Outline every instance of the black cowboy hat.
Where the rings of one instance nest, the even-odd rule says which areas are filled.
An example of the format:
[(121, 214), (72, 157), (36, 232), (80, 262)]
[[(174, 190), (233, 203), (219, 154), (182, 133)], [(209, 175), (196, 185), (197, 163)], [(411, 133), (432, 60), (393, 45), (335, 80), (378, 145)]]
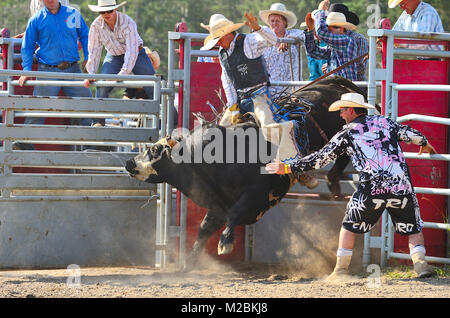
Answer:
[(354, 13), (350, 11), (346, 5), (339, 3), (335, 3), (337, 4), (331, 4), (328, 10), (330, 12), (339, 12), (344, 14), (346, 18), (347, 22), (349, 22), (355, 25), (358, 25), (360, 21), (359, 22), (359, 17)]

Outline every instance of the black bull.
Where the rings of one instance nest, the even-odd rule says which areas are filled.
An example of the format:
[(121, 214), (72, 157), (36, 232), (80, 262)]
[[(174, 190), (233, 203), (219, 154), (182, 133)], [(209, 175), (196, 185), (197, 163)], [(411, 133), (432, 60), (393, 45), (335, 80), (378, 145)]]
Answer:
[[(218, 254), (230, 253), (233, 247), (235, 226), (243, 224), (254, 224), (268, 210), (279, 202), (295, 182), (291, 175), (271, 175), (263, 173), (265, 164), (271, 159), (262, 160), (258, 155), (257, 163), (247, 163), (251, 156), (249, 140), (245, 139), (245, 164), (224, 159), (221, 164), (217, 159), (219, 151), (225, 159), (230, 149), (226, 146), (228, 140), (238, 128), (243, 131), (257, 130), (257, 126), (251, 121), (228, 129), (211, 123), (203, 123), (177, 142), (169, 137), (158, 142), (145, 152), (128, 161), (125, 167), (131, 176), (150, 183), (168, 183), (183, 193), (195, 203), (208, 210), (199, 228), (198, 236), (187, 258), (186, 268), (191, 269), (196, 262), (209, 237), (225, 225), (218, 244)], [(341, 129), (344, 122), (339, 116), (339, 112), (328, 112), (329, 105), (340, 98), (343, 93), (358, 92), (365, 96), (365, 92), (349, 81), (338, 77), (323, 80), (312, 86), (295, 94), (312, 102), (313, 107), (307, 120), (307, 129), (309, 134), (311, 151), (318, 150), (337, 132)], [(215, 139), (210, 137), (199, 139), (195, 135), (206, 135), (213, 129), (222, 133), (222, 149), (215, 148), (213, 152), (216, 160), (195, 162), (195, 143), (201, 140), (203, 152)], [(339, 177), (349, 161), (349, 157), (341, 156), (328, 174), (329, 187), (335, 195), (339, 195)], [(264, 141), (260, 143), (263, 134), (258, 133), (256, 143), (259, 147), (253, 151), (267, 150), (270, 144)], [(242, 154), (242, 147), (238, 149), (237, 143), (233, 143), (235, 161), (238, 154)]]

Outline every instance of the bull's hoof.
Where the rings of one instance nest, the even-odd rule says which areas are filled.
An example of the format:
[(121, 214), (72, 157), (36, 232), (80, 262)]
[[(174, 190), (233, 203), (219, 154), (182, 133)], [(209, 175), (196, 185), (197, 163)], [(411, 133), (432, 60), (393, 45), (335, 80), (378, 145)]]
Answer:
[(181, 273), (187, 273), (193, 270), (194, 269), (193, 266), (187, 265), (189, 264), (184, 264), (184, 266), (182, 266), (182, 268), (178, 271)]
[(218, 243), (218, 255), (225, 255), (231, 253), (233, 251), (234, 245), (233, 243), (225, 244)]

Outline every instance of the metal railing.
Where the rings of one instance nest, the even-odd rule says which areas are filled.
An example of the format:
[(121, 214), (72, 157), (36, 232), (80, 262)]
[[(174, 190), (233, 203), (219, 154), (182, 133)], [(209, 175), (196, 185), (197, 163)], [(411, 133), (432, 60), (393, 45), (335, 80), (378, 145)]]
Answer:
[[(448, 58), (450, 57), (450, 51), (441, 51), (421, 50), (397, 48), (394, 45), (394, 39), (398, 38), (428, 40), (433, 41), (450, 41), (450, 33), (430, 33), (404, 32), (381, 29), (368, 29), (369, 43), (369, 76), (368, 95), (369, 103), (373, 103), (376, 99), (376, 82), (381, 80), (386, 82), (385, 91), (385, 115), (399, 122), (411, 120), (415, 120), (432, 123), (450, 125), (450, 120), (446, 118), (413, 114), (406, 115), (398, 118), (398, 91), (450, 91), (450, 85), (429, 85), (397, 84), (393, 82), (394, 55), (422, 56)], [(370, 248), (377, 248), (381, 249), (380, 262), (381, 267), (385, 267), (389, 258), (407, 259), (411, 259), (409, 254), (398, 253), (394, 253), (394, 234), (392, 221), (385, 210), (382, 216), (381, 236), (371, 236), (370, 232), (365, 234), (364, 239), (363, 264), (364, 268), (368, 266), (370, 262), (371, 255)], [(380, 69), (376, 67), (377, 38), (386, 36), (386, 68)], [(450, 154), (424, 154), (420, 155), (406, 152), (404, 158), (428, 160), (437, 160), (450, 161)], [(418, 187), (414, 187), (416, 193), (443, 195), (450, 196), (450, 189), (441, 189)], [(450, 224), (446, 223), (442, 223), (424, 222), (424, 227), (450, 231)], [(450, 264), (450, 258), (426, 256), (426, 261), (433, 262)]]
[[(149, 200), (159, 196), (156, 219), (157, 227), (156, 232), (157, 266), (160, 261), (157, 257), (167, 245), (165, 214), (170, 207), (171, 200), (166, 200), (163, 193), (157, 186), (130, 178), (124, 168), (125, 161), (137, 155), (129, 149), (135, 145), (146, 146), (156, 141), (173, 128), (173, 110), (167, 108), (170, 100), (173, 106), (174, 89), (167, 88), (167, 83), (157, 76), (83, 74), (24, 71), (12, 70), (20, 59), (20, 55), (14, 53), (14, 44), (22, 43), (19, 39), (0, 38), (0, 42), (7, 58), (7, 69), (0, 71), (0, 82), (6, 82), (6, 90), (0, 91), (0, 105), (4, 111), (4, 121), (0, 128), (3, 144), (3, 148), (0, 154), (3, 172), (0, 176), (2, 183), (0, 201), (15, 202), (19, 205), (27, 202), (58, 201), (123, 201), (143, 202), (144, 207)], [(28, 80), (24, 85), (35, 86), (83, 87), (83, 79), (96, 79), (91, 83), (91, 87), (137, 87), (152, 86), (154, 90), (153, 100), (118, 99), (112, 98), (102, 99), (79, 97), (43, 97), (14, 95), (14, 88), (20, 83), (12, 77), (22, 76), (37, 77), (43, 80)], [(136, 128), (131, 125), (123, 127), (97, 127), (54, 125), (22, 125), (13, 123), (16, 117), (98, 118), (115, 118), (125, 121), (133, 120), (138, 118), (142, 120), (142, 127)], [(37, 151), (16, 151), (12, 149), (12, 141), (19, 141), (24, 143), (70, 145), (72, 149), (78, 145), (111, 146), (120, 147), (124, 152)], [(71, 169), (60, 174), (26, 173), (15, 173), (15, 168), (34, 168)], [(157, 127), (159, 118), (162, 126)]]

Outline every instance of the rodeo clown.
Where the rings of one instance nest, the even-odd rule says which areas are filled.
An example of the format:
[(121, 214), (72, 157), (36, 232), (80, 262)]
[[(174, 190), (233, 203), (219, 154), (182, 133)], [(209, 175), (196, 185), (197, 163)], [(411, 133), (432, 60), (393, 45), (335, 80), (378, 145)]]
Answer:
[[(209, 50), (219, 45), (219, 59), (222, 70), (221, 78), (223, 88), (227, 98), (227, 109), (219, 124), (226, 127), (240, 122), (241, 115), (247, 112), (253, 112), (267, 140), (278, 146), (277, 159), (284, 163), (290, 163), (307, 154), (307, 136), (304, 129), (299, 128), (299, 124), (286, 118), (279, 118), (278, 113), (279, 107), (271, 101), (268, 95), (269, 75), (265, 66), (263, 56), (265, 50), (277, 44), (277, 35), (267, 27), (261, 27), (256, 18), (250, 13), (244, 13), (247, 21), (235, 24), (224, 16), (220, 14), (215, 14), (210, 17), (209, 26), (210, 34), (205, 40), (201, 50)], [(305, 173), (301, 173), (296, 175), (300, 182), (310, 188), (315, 188), (319, 181)], [(245, 25), (249, 26), (254, 32), (247, 34), (241, 34), (235, 31)]]
[(435, 149), (420, 132), (408, 126), (400, 124), (381, 115), (368, 115), (367, 109), (374, 109), (372, 105), (365, 103), (362, 95), (355, 93), (346, 93), (329, 107), (329, 111), (340, 111), (340, 115), (347, 123), (322, 149), (305, 157), (290, 165), (286, 165), (276, 161), (266, 165), (266, 169), (271, 173), (283, 174), (292, 172), (296, 174), (305, 170), (320, 169), (336, 159), (342, 154), (347, 153), (352, 159), (353, 166), (359, 173), (360, 184), (347, 205), (347, 209), (341, 228), (335, 269), (327, 280), (332, 280), (347, 276), (355, 238), (355, 233), (364, 233), (370, 231), (386, 208), (395, 226), (395, 231), (401, 235), (408, 235), (410, 254), (416, 271), (419, 277), (427, 277), (433, 275), (433, 270), (425, 261), (424, 237), (422, 233), (423, 223), (420, 214), (418, 202), (411, 180), (408, 166), (402, 152), (399, 141), (420, 145), (419, 155), (426, 151), (432, 154), (436, 153)]

